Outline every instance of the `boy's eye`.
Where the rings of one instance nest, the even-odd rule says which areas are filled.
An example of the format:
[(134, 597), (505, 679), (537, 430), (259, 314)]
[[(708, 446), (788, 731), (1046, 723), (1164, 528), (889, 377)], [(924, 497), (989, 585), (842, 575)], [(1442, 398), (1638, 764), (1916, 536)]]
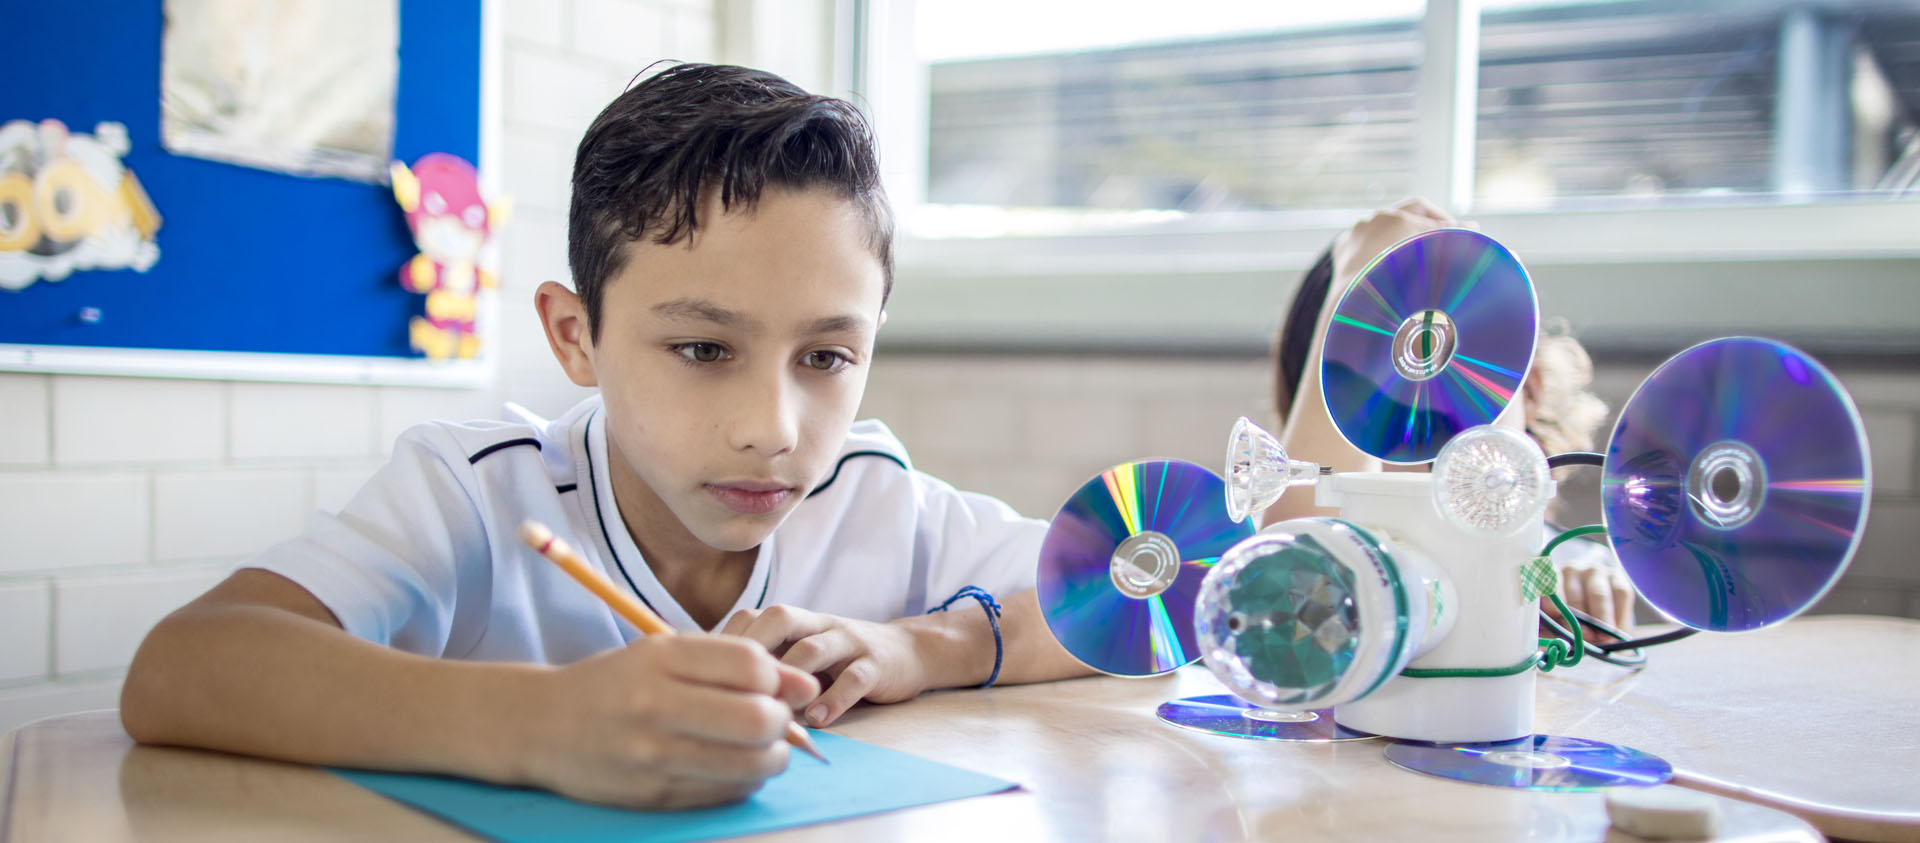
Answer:
[(702, 363), (710, 363), (717, 362), (725, 356), (724, 349), (715, 343), (697, 342), (680, 345), (677, 350), (682, 356), (692, 361)]
[(803, 360), (806, 365), (817, 370), (826, 371), (835, 370), (845, 363), (850, 362), (843, 356), (837, 353), (828, 351), (815, 351), (807, 354)]

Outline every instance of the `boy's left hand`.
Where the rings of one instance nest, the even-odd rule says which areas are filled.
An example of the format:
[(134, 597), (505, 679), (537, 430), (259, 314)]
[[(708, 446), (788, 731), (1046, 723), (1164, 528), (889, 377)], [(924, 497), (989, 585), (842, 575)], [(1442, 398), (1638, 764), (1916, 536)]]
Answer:
[(878, 703), (902, 702), (929, 688), (926, 654), (918, 652), (920, 641), (909, 626), (899, 622), (879, 623), (826, 614), (784, 605), (777, 605), (762, 609), (744, 609), (732, 615), (720, 630), (721, 634), (742, 636), (760, 643), (785, 664), (821, 677), (822, 694), (807, 704), (798, 719), (807, 726), (825, 727), (862, 699)]

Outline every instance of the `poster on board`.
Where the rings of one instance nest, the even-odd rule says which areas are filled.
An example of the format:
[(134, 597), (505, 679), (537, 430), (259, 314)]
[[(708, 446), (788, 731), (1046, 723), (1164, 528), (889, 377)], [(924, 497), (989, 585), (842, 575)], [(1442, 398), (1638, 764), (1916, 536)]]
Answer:
[[(12, 8), (0, 33), (0, 52), (27, 66), (60, 68), (28, 84), (0, 87), (0, 122), (32, 148), (0, 163), (13, 190), (42, 177), (49, 138), (65, 139), (56, 151), (116, 159), (119, 170), (88, 164), (89, 186), (64, 169), (64, 193), (27, 185), (27, 201), (0, 202), (0, 238), (36, 236), (21, 252), (48, 251), (44, 213), (29, 233), (22, 208), (51, 195), (59, 233), (75, 234), (75, 197), (100, 210), (83, 216), (99, 233), (114, 232), (125, 260), (38, 268), (29, 284), (0, 287), (0, 370), (393, 383), (477, 382), (482, 359), (429, 360), (413, 343), (412, 320), (427, 315), (423, 297), (399, 284), (397, 270), (420, 253), (388, 182), (388, 165), (439, 152), (481, 162), (482, 10), (495, 4), (465, 0), (356, 0), (322, 3), (238, 4), (341, 16), (337, 31), (351, 18), (372, 31), (353, 55), (392, 54), (384, 71), (326, 67), (290, 31), (184, 65), (169, 66), (168, 55), (189, 32), (245, 31), (245, 15), (187, 26), (180, 9), (225, 7), (226, 3), (198, 1), (138, 4), (104, 15), (83, 3), (31, 3)], [(165, 105), (166, 77), (204, 76), (225, 67), (219, 82), (200, 81), (199, 95), (231, 98), (227, 107), (205, 111), (199, 131), (225, 136), (224, 153), (176, 149), (168, 127), (185, 112)], [(377, 165), (367, 178), (322, 170), (350, 160)], [(283, 48), (315, 65), (299, 72), (271, 66)], [(242, 94), (274, 79), (294, 86), (292, 95)], [(339, 99), (297, 93), (334, 86), (357, 89)], [(267, 151), (261, 140), (298, 139), (296, 147)], [(376, 22), (384, 16), (392, 20), (384, 36)]]
[(161, 87), (163, 145), (169, 151), (295, 174), (332, 176), (383, 183), (392, 149), (395, 92), (398, 84), (398, 0), (330, 0), (326, 3), (260, 3), (255, 0), (166, 0)]

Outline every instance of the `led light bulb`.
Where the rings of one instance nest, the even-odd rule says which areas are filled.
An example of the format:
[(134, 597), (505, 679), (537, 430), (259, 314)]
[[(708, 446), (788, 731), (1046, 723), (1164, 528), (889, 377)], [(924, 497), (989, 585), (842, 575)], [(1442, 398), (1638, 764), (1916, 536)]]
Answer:
[(1269, 507), (1290, 486), (1314, 484), (1326, 470), (1316, 463), (1289, 459), (1283, 447), (1272, 434), (1244, 416), (1237, 420), (1230, 433), (1225, 472), (1228, 515), (1236, 522), (1243, 521), (1253, 513)]
[(1482, 424), (1468, 429), (1450, 439), (1435, 457), (1432, 486), (1435, 505), (1444, 518), (1467, 532), (1491, 537), (1508, 536), (1541, 519), (1547, 502), (1555, 493), (1544, 453), (1527, 435), (1513, 428)]

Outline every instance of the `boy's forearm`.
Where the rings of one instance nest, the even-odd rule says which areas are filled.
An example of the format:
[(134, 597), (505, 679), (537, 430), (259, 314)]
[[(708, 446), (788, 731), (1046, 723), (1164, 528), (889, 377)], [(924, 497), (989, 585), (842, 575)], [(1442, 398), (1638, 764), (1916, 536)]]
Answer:
[[(977, 608), (969, 611), (953, 611), (900, 620), (914, 630), (922, 662), (928, 672), (928, 688), (971, 687), (985, 682), (992, 670), (994, 651), (993, 633), (982, 611)], [(1003, 609), (999, 621), (1003, 650), (1001, 669), (996, 684), (1016, 684), (1046, 681), (1088, 675), (1094, 672), (1069, 654), (1052, 635), (1039, 608), (1036, 591), (1029, 590), (1002, 600)]]
[(537, 723), (531, 691), (545, 667), (431, 660), (350, 637), (337, 627), (266, 605), (189, 606), (166, 619), (146, 638), (130, 669), (122, 695), (122, 719), (130, 735), (141, 742), (186, 745), (305, 763), (451, 773), (509, 783), (525, 778), (516, 762), (524, 724)]

